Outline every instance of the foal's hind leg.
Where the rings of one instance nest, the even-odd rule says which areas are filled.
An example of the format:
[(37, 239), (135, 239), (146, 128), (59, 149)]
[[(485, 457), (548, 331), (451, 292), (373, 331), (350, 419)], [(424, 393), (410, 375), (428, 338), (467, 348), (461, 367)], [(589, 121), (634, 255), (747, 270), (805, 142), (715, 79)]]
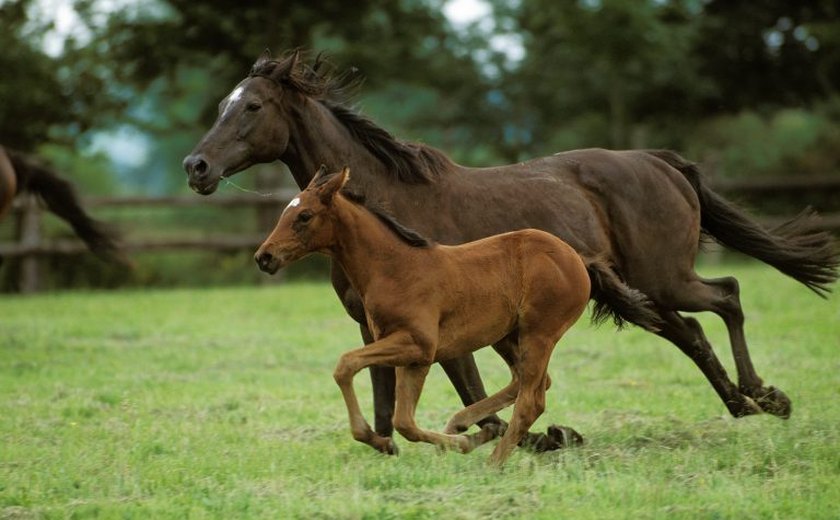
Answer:
[(513, 450), (524, 437), (530, 427), (543, 412), (545, 408), (545, 391), (548, 384), (547, 375), (547, 366), (555, 343), (550, 340), (537, 340), (536, 338), (530, 341), (523, 339), (523, 349), (524, 357), (516, 364), (515, 369), (519, 372), (520, 384), (511, 420), (505, 433), (491, 455), (490, 460), (492, 464), (499, 466), (503, 464)]
[[(515, 377), (508, 385), (498, 392), (489, 397), (462, 409), (451, 417), (444, 429), (444, 433), (453, 434), (466, 431), (471, 425), (476, 423), (488, 415), (496, 413), (514, 403), (519, 389), (519, 379)], [(485, 425), (485, 427), (495, 426), (500, 432), (505, 429), (507, 425)]]
[[(512, 376), (514, 380), (506, 387), (488, 399), (499, 399), (498, 403), (494, 401), (480, 402), (457, 413), (448, 423), (447, 430), (463, 431), (476, 422), (480, 427), (490, 426), (494, 422), (484, 422), (479, 416), (485, 409), (489, 409), (501, 403), (503, 398), (512, 392), (512, 397), (504, 405), (489, 413), (493, 414), (511, 404), (515, 401), (517, 390), (510, 386), (519, 379), (514, 367), (518, 363), (519, 349), (519, 331), (517, 330), (493, 345), (494, 350), (501, 356), (511, 369)], [(539, 453), (561, 449), (569, 446), (583, 444), (583, 437), (571, 427), (553, 424), (547, 428), (546, 433), (540, 433), (526, 432), (518, 445), (533, 452)], [(502, 431), (508, 426), (505, 422), (499, 421)], [(550, 385), (550, 378), (547, 378), (546, 391)]]

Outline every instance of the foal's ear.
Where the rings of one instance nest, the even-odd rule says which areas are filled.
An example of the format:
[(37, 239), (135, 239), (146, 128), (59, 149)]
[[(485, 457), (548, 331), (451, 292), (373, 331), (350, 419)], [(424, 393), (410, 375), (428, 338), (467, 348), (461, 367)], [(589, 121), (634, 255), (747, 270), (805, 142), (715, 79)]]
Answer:
[(337, 193), (339, 192), (349, 179), (349, 167), (344, 167), (342, 171), (331, 175), (324, 183), (321, 191), (319, 195), (323, 204), (329, 204)]

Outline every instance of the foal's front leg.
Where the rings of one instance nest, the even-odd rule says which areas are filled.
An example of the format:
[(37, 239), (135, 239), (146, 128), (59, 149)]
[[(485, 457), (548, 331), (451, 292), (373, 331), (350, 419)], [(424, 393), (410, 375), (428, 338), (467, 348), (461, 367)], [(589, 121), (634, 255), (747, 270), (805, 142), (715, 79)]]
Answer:
[(448, 449), (455, 449), (463, 453), (467, 453), (479, 446), (497, 437), (502, 429), (495, 425), (486, 425), (479, 433), (467, 435), (437, 432), (420, 428), (415, 421), (416, 405), (420, 396), (430, 365), (417, 365), (396, 368), (396, 406), (393, 420), (395, 428), (403, 437), (412, 442), (426, 442)]
[(419, 347), (411, 333), (401, 332), (389, 335), (361, 348), (355, 349), (342, 355), (334, 372), (334, 378), (342, 393), (348, 411), (351, 433), (356, 440), (364, 443), (383, 453), (396, 454), (396, 446), (390, 437), (382, 436), (372, 430), (362, 413), (353, 386), (353, 378), (362, 369), (375, 365), (390, 365), (427, 364), (431, 363), (429, 347)]

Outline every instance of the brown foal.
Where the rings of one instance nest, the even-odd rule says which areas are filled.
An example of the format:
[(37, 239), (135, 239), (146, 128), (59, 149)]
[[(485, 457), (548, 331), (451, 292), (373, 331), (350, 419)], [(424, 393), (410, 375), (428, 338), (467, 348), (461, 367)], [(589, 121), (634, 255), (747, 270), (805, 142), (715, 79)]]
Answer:
[[(254, 256), (261, 270), (272, 273), (314, 251), (329, 254), (339, 263), (363, 301), (368, 324), (376, 341), (341, 355), (334, 376), (346, 402), (353, 438), (389, 454), (395, 450), (391, 439), (375, 433), (363, 417), (352, 384), (354, 375), (373, 364), (397, 367), (396, 406), (392, 424), (410, 442), (422, 441), (466, 452), (502, 433), (491, 426), (474, 435), (459, 434), (483, 418), (514, 403), (511, 421), (491, 456), (491, 462), (501, 466), (545, 408), (545, 391), (550, 384), (546, 369), (555, 344), (583, 313), (590, 295), (590, 281), (584, 261), (568, 244), (548, 233), (531, 229), (502, 234), (458, 246), (435, 245), (397, 222), (379, 209), (363, 207), (361, 197), (340, 191), (349, 178), (349, 169), (329, 175), (323, 166), (309, 185), (283, 212), (274, 230)], [(413, 416), (430, 364), (462, 356), (490, 344), (509, 344), (513, 347), (498, 351), (511, 368), (512, 382), (499, 392), (460, 411), (449, 422), (443, 434), (419, 428)]]

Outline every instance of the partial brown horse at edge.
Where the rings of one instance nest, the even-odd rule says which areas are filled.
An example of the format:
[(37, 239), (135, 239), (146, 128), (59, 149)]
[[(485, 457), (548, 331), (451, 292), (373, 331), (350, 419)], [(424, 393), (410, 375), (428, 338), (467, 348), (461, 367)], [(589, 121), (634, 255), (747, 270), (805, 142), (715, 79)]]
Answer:
[(51, 169), (25, 154), (0, 146), (0, 218), (4, 217), (11, 207), (15, 196), (20, 193), (28, 192), (39, 196), (47, 206), (48, 210), (67, 222), (92, 252), (105, 261), (112, 261), (128, 266), (131, 264), (121, 249), (117, 234), (106, 225), (90, 217), (83, 207), (72, 185)]
[[(590, 296), (590, 281), (584, 261), (568, 244), (548, 233), (532, 229), (515, 231), (456, 246), (435, 245), (397, 222), (381, 210), (363, 208), (357, 195), (354, 202), (340, 192), (349, 177), (349, 169), (330, 175), (323, 166), (307, 188), (282, 213), (274, 230), (254, 256), (261, 270), (272, 273), (313, 252), (323, 252), (334, 258), (364, 302), (367, 322), (375, 341), (342, 355), (334, 374), (347, 406), (353, 438), (383, 452), (394, 453), (393, 440), (375, 433), (363, 417), (353, 386), (353, 378), (359, 371), (373, 365), (396, 367), (396, 403), (393, 426), (408, 440), (427, 442), (466, 453), (496, 436), (500, 429), (488, 424), (480, 433), (468, 436), (458, 432), (514, 403), (511, 421), (491, 456), (491, 463), (501, 466), (545, 408), (545, 393), (550, 383), (547, 368), (554, 346), (585, 311)], [(471, 405), (454, 416), (443, 434), (423, 429), (415, 423), (415, 410), (428, 372), (432, 363), (457, 358), (496, 342), (506, 347), (496, 349), (511, 368), (512, 382), (496, 394)]]

